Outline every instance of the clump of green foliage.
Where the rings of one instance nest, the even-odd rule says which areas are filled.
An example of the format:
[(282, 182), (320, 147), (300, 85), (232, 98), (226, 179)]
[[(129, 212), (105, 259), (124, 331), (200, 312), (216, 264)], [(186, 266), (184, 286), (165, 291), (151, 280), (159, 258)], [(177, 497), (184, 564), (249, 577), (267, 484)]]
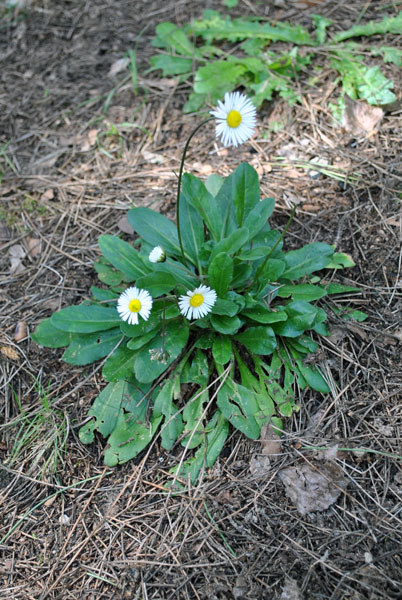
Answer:
[[(264, 424), (270, 423), (279, 436), (283, 427), (282, 419), (298, 410), (296, 390), (307, 386), (325, 395), (330, 389), (318, 366), (313, 366), (305, 360), (318, 348), (317, 336), (327, 335), (325, 307), (316, 303), (330, 295), (355, 289), (322, 281), (322, 269), (342, 268), (349, 260), (328, 244), (315, 242), (287, 252), (283, 245), (287, 226), (281, 231), (271, 228), (269, 222), (275, 204), (272, 198), (261, 199), (258, 174), (245, 162), (226, 178), (213, 174), (205, 182), (189, 174), (183, 175), (179, 206), (181, 237), (175, 224), (162, 215), (144, 207), (132, 208), (126, 216), (138, 237), (133, 244), (113, 235), (103, 235), (98, 239), (102, 257), (94, 264), (103, 287), (91, 287), (92, 298), (79, 305), (64, 308), (40, 323), (32, 337), (39, 344), (53, 348), (66, 347), (62, 359), (73, 365), (86, 365), (105, 358), (102, 374), (107, 383), (89, 411), (90, 420), (80, 429), (79, 436), (83, 443), (92, 443), (96, 431), (106, 438), (105, 463), (110, 466), (133, 459), (151, 443), (160, 428), (161, 446), (168, 451), (179, 442), (186, 450), (186, 458), (171, 472), (177, 477), (195, 481), (203, 468), (212, 466), (221, 452), (231, 426), (252, 439), (257, 439)], [(122, 292), (133, 282), (139, 288), (147, 290), (154, 300), (149, 319), (132, 326), (121, 319), (115, 304)], [(178, 296), (203, 284), (215, 290), (218, 299), (205, 317), (190, 321), (179, 311)], [(164, 262), (154, 263), (148, 259), (153, 246), (162, 246), (168, 259)]]
[[(347, 93), (352, 99), (363, 99), (370, 104), (385, 105), (394, 102), (393, 81), (387, 79), (378, 66), (368, 64), (368, 56), (381, 56), (385, 62), (391, 62), (400, 66), (402, 62), (402, 50), (394, 47), (368, 47), (350, 40), (359, 37), (390, 33), (397, 34), (402, 33), (402, 11), (395, 17), (389, 17), (337, 33), (328, 41), (328, 29), (332, 23), (326, 18), (316, 15), (312, 17), (315, 30), (313, 36), (302, 26), (280, 21), (272, 25), (253, 17), (230, 18), (214, 10), (205, 10), (203, 18), (181, 27), (167, 21), (156, 26), (156, 36), (151, 43), (161, 51), (151, 58), (152, 70), (161, 70), (165, 77), (178, 76), (184, 81), (192, 82), (193, 90), (184, 106), (184, 112), (194, 112), (209, 103), (214, 103), (227, 92), (241, 85), (257, 107), (277, 94), (291, 104), (299, 101), (300, 97), (296, 83), (301, 72), (308, 72), (312, 79), (319, 74), (321, 67), (316, 58), (324, 53), (328, 57), (329, 63), (336, 73), (343, 93), (333, 109), (337, 118), (343, 107), (343, 94)], [(275, 51), (275, 42), (281, 42), (281, 49)]]

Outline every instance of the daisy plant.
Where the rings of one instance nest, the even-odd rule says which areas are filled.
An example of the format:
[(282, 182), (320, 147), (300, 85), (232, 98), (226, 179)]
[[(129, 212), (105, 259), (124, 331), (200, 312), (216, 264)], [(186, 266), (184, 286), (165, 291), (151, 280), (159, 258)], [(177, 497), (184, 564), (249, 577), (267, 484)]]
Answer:
[(343, 268), (349, 258), (326, 243), (314, 242), (293, 250), (285, 250), (284, 237), (290, 222), (280, 231), (271, 228), (269, 222), (275, 203), (273, 198), (260, 198), (258, 174), (248, 163), (242, 163), (226, 178), (213, 174), (205, 181), (183, 172), (185, 155), (193, 135), (211, 119), (215, 121), (216, 135), (225, 145), (236, 146), (247, 141), (254, 132), (257, 113), (247, 97), (236, 92), (225, 96), (209, 118), (196, 127), (185, 146), (178, 181), (176, 224), (164, 216), (145, 207), (133, 207), (126, 216), (136, 235), (132, 240), (106, 234), (99, 237), (100, 256), (94, 266), (102, 286), (91, 286), (91, 299), (60, 310), (40, 323), (32, 337), (36, 343), (53, 348), (66, 347), (61, 359), (73, 365), (86, 365), (102, 359), (102, 374), (106, 384), (90, 409), (87, 422), (79, 430), (80, 441), (89, 445), (97, 432), (107, 439), (104, 455), (105, 464), (111, 466), (128, 461), (158, 440), (167, 453), (180, 444), (185, 452), (171, 470), (175, 482), (195, 481), (203, 469), (211, 467), (218, 457), (232, 426), (251, 439), (258, 439), (262, 426), (269, 423), (278, 436), (286, 425), (283, 420), (298, 410), (297, 390), (307, 386), (323, 394), (330, 393), (329, 384), (320, 368), (305, 359), (318, 348), (318, 337), (327, 334), (325, 300), (330, 295), (357, 290), (327, 282), (324, 269)]

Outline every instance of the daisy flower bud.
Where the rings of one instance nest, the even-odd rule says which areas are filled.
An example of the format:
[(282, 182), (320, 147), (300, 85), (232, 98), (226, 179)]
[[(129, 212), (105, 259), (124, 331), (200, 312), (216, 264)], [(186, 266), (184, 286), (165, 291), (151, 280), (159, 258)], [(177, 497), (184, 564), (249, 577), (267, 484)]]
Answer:
[(162, 247), (160, 246), (155, 246), (151, 252), (150, 251), (149, 258), (150, 262), (155, 263), (164, 262), (166, 259), (166, 255)]

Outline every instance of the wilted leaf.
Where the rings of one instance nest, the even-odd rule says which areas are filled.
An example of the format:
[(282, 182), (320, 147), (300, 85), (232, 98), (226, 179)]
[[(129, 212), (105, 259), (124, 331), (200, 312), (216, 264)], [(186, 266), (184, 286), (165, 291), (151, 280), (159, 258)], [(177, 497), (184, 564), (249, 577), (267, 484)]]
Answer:
[(54, 198), (54, 193), (53, 189), (48, 189), (41, 195), (40, 200), (43, 202), (47, 201), (55, 199)]
[(99, 131), (100, 130), (95, 129), (91, 129), (88, 133), (82, 144), (81, 149), (83, 152), (87, 151), (96, 144), (97, 138)]
[(384, 115), (383, 111), (381, 108), (367, 104), (366, 102), (354, 100), (345, 94), (344, 100), (345, 102), (345, 108), (342, 120), (342, 125), (345, 130), (352, 133), (355, 137), (362, 136), (369, 137), (375, 134)]
[(312, 512), (325, 510), (337, 500), (342, 491), (346, 489), (347, 482), (341, 470), (336, 465), (329, 463), (320, 465), (316, 468), (307, 462), (299, 466), (286, 468), (280, 471), (279, 476), (284, 484), (287, 494), (295, 505), (298, 511), (303, 515)]

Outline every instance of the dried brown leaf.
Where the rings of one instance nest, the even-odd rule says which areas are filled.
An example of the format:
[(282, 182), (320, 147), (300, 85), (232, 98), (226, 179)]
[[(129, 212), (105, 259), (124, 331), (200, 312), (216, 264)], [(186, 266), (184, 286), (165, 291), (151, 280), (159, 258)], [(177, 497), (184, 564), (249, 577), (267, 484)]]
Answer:
[(343, 128), (355, 136), (362, 136), (369, 137), (374, 135), (377, 131), (379, 125), (384, 115), (382, 108), (372, 106), (362, 101), (358, 101), (351, 98), (347, 95), (345, 95), (345, 110), (343, 115), (342, 124)]
[(261, 451), (262, 455), (278, 455), (281, 451), (282, 445), (281, 438), (275, 433), (273, 428), (271, 424), (268, 423), (262, 426), (259, 440), (262, 446)]
[(42, 243), (40, 238), (33, 237), (27, 236), (29, 237), (25, 238), (24, 243), (27, 253), (28, 256), (32, 259), (39, 255), (41, 253)]
[(312, 512), (325, 510), (336, 501), (343, 490), (346, 489), (347, 482), (343, 475), (342, 470), (332, 463), (321, 464), (315, 468), (315, 467), (307, 462), (299, 466), (286, 468), (280, 471), (279, 476), (284, 484), (288, 496), (296, 506), (297, 510), (303, 515)]
[(143, 158), (148, 162), (152, 164), (162, 164), (166, 161), (162, 155), (143, 150), (142, 153)]
[(19, 321), (16, 326), (15, 332), (13, 337), (14, 341), (18, 342), (26, 338), (27, 336), (27, 325), (25, 321)]
[(132, 235), (134, 234), (134, 230), (133, 229), (129, 223), (126, 216), (122, 216), (124, 217), (121, 217), (117, 224), (118, 228), (125, 233)]
[(54, 199), (54, 193), (53, 189), (47, 189), (41, 196), (41, 201), (49, 201)]

